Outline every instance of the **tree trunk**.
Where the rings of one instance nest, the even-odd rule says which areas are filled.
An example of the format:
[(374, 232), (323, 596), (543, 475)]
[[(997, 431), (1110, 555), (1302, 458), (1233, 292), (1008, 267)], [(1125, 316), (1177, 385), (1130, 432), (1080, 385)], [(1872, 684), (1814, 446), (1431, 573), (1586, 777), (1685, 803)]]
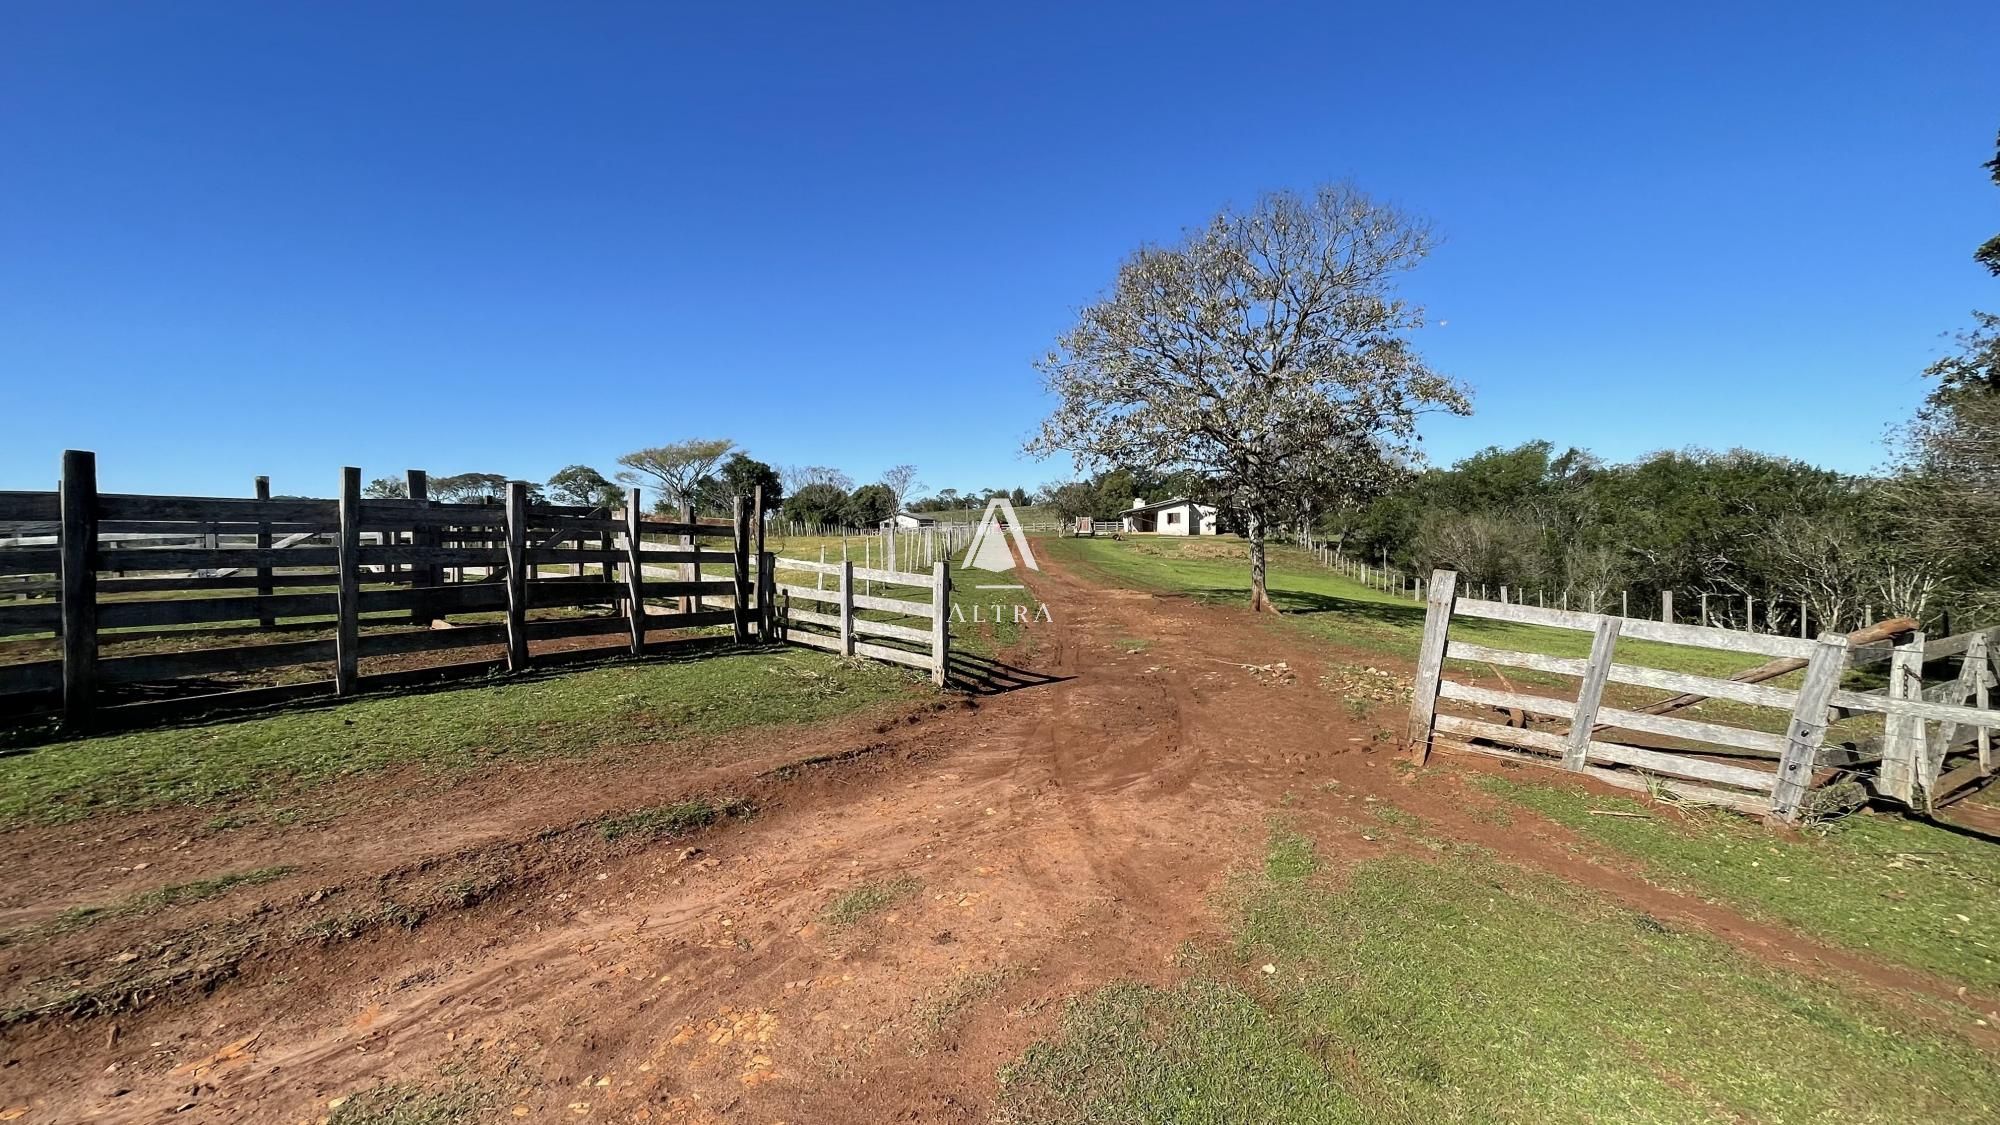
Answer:
[(1252, 513), (1248, 520), (1248, 531), (1252, 586), (1252, 612), (1276, 612), (1267, 592), (1266, 571), (1265, 527), (1262, 517)]

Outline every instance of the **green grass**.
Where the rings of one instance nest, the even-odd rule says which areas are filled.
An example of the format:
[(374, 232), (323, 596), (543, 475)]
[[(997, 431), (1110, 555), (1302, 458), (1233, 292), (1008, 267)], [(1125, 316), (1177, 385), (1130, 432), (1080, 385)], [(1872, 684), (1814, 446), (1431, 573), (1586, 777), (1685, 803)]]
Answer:
[[(1701, 811), (1684, 818), (1631, 801), (1486, 777), (1478, 783), (1488, 791), (1535, 810), (1601, 844), (1640, 861), (1654, 880), (1724, 901), (1752, 915), (1780, 922), (1825, 943), (1841, 946), (1987, 990), (2000, 989), (2000, 847), (1937, 827), (1880, 814), (1859, 814), (1803, 834), (1777, 834), (1737, 816)], [(1645, 813), (1647, 818), (1593, 816), (1590, 808)]]
[(1024, 1124), (1406, 1122), (1967, 1121), (2000, 1115), (2000, 1068), (1931, 1011), (1885, 1007), (1832, 986), (1775, 970), (1703, 935), (1680, 932), (1573, 886), (1463, 850), (1434, 859), (1397, 857), (1368, 861), (1336, 887), (1296, 860), (1296, 839), (1280, 832), (1262, 875), (1242, 891), (1232, 948), (1186, 957), (1189, 978), (1170, 988), (1118, 984), (1073, 1003), (1055, 1037), (1033, 1047), (1002, 1074), (1002, 1120)]
[(112, 918), (146, 914), (161, 909), (195, 903), (218, 897), (236, 888), (272, 882), (297, 870), (294, 866), (280, 865), (159, 887), (116, 903), (97, 906), (78, 906), (63, 911), (47, 922), (0, 935), (0, 947), (33, 936), (51, 936), (74, 932)]
[(921, 882), (914, 877), (903, 876), (891, 879), (864, 883), (836, 897), (822, 914), (823, 922), (836, 929), (845, 928), (879, 912), (899, 901), (916, 893), (921, 888)]
[[(1421, 637), (1425, 604), (1363, 585), (1326, 568), (1301, 549), (1270, 545), (1266, 584), (1286, 626), (1341, 646), (1414, 660)], [(1045, 540), (1047, 552), (1097, 580), (1125, 587), (1185, 595), (1206, 604), (1248, 608), (1250, 590), (1247, 544), (1237, 537), (1163, 538), (1069, 538)], [(1592, 638), (1585, 632), (1461, 617), (1452, 622), (1451, 637), (1489, 647), (1571, 658), (1587, 658)], [(1616, 654), (1620, 663), (1723, 678), (1766, 661), (1767, 657), (1623, 638)], [(1713, 699), (1680, 712), (1684, 716), (1771, 731), (1784, 731), (1789, 716), (1774, 710)], [(1604, 696), (1608, 704), (1635, 709), (1675, 693), (1613, 684)], [(1504, 674), (1511, 684), (1555, 687), (1558, 694), (1574, 694), (1575, 678), (1508, 668)], [(1880, 729), (1880, 719), (1870, 716), (1844, 722), (1829, 736), (1836, 742)], [(1878, 673), (1849, 673), (1848, 687), (1879, 686)], [(1491, 673), (1489, 666), (1451, 660), (1446, 667), (1460, 672)], [(1776, 688), (1795, 687), (1804, 674), (1797, 672), (1768, 682)]]
[(125, 812), (167, 805), (208, 805), (244, 799), (266, 799), (330, 780), (409, 764), (436, 771), (466, 770), (499, 760), (582, 756), (616, 747), (701, 736), (766, 725), (809, 723), (903, 697), (917, 690), (910, 675), (875, 663), (845, 662), (815, 652), (733, 653), (686, 661), (624, 665), (429, 693), (370, 697), (321, 709), (295, 711), (199, 726), (146, 730), (49, 743), (0, 757), (0, 827), (31, 822), (62, 822), (106, 812)]
[(694, 832), (708, 826), (721, 817), (747, 815), (750, 810), (748, 803), (732, 798), (725, 798), (718, 802), (698, 797), (678, 803), (642, 809), (606, 818), (598, 822), (598, 831), (607, 842), (630, 836), (642, 836), (652, 840)]

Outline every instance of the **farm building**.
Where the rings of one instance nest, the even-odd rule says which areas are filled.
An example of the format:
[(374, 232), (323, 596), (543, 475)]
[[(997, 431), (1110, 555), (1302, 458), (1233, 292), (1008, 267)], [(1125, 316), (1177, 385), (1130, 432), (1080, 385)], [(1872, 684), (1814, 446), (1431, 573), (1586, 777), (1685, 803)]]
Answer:
[(937, 522), (934, 516), (902, 510), (888, 520), (883, 521), (883, 528), (906, 529), (917, 529), (934, 526)]
[(1121, 515), (1123, 530), (1128, 533), (1174, 535), (1213, 535), (1217, 533), (1217, 510), (1213, 505), (1199, 504), (1185, 497), (1177, 497), (1148, 505), (1141, 498), (1133, 498), (1132, 507)]

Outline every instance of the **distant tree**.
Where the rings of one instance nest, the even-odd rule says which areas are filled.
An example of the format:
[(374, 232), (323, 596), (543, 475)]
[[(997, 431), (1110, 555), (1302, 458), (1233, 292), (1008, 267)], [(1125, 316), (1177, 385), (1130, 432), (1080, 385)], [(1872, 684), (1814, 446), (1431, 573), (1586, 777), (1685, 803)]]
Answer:
[(882, 474), (881, 482), (892, 494), (894, 507), (898, 510), (903, 510), (913, 491), (920, 486), (914, 465), (900, 464), (891, 467)]
[(1416, 418), (1426, 411), (1470, 412), (1466, 391), (1421, 360), (1406, 337), (1423, 323), (1422, 311), (1395, 296), (1395, 280), (1426, 257), (1433, 241), (1426, 226), (1345, 186), (1330, 186), (1304, 197), (1287, 192), (1266, 195), (1247, 211), (1226, 210), (1174, 247), (1143, 247), (1124, 262), (1109, 295), (1085, 311), (1039, 367), (1060, 403), (1027, 448), (1038, 455), (1068, 451), (1087, 464), (1143, 466), (1154, 471), (1194, 470), (1213, 483), (1227, 508), (1243, 517), (1250, 546), (1252, 609), (1273, 610), (1266, 586), (1266, 538), (1275, 522), (1292, 519), (1300, 492), (1363, 495), (1379, 488), (1417, 452)]
[(734, 444), (730, 439), (690, 439), (661, 446), (637, 450), (621, 456), (618, 461), (623, 468), (616, 476), (622, 482), (655, 490), (659, 499), (676, 508), (685, 503), (698, 503), (703, 499), (701, 487), (703, 480), (712, 476), (723, 459), (733, 450)]
[(894, 494), (887, 485), (877, 483), (864, 485), (856, 489), (847, 499), (844, 511), (847, 526), (863, 529), (873, 528), (892, 517), (896, 510)]
[(445, 502), (470, 503), (504, 499), (508, 478), (501, 474), (491, 473), (469, 472), (430, 477), (428, 485), (431, 498)]
[(590, 466), (574, 464), (557, 471), (547, 482), (547, 490), (559, 503), (614, 508), (621, 507), (625, 501), (625, 490)]
[(805, 485), (784, 499), (782, 510), (785, 519), (809, 525), (845, 525), (848, 496), (844, 491), (829, 483), (815, 483)]
[(389, 477), (372, 479), (363, 490), (363, 495), (372, 498), (407, 498), (409, 494), (406, 480)]
[(1030, 497), (1026, 489), (1016, 486), (1009, 495), (1010, 502), (1017, 507), (1027, 506), (1030, 502)]
[(786, 494), (796, 494), (809, 485), (824, 484), (837, 488), (844, 494), (853, 488), (852, 478), (834, 467), (813, 465), (809, 466), (788, 466), (781, 471), (781, 482)]
[(719, 476), (722, 491), (726, 493), (732, 502), (739, 497), (749, 500), (758, 488), (762, 486), (766, 511), (775, 511), (783, 504), (784, 490), (779, 473), (770, 465), (738, 452), (733, 454), (722, 465)]
[(1098, 493), (1088, 481), (1072, 481), (1046, 486), (1043, 491), (1043, 503), (1053, 509), (1060, 518), (1066, 522), (1085, 517), (1095, 517), (1098, 504)]
[(951, 510), (959, 506), (960, 500), (958, 490), (950, 488), (940, 489), (936, 498), (937, 510)]

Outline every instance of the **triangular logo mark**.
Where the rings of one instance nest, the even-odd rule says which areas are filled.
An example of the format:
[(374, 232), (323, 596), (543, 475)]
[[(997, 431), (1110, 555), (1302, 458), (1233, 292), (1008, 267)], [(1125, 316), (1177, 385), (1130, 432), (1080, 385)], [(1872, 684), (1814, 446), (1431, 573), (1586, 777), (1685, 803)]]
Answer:
[(1003, 497), (993, 497), (989, 502), (961, 563), (961, 567), (1003, 573), (1013, 570), (1014, 558), (1007, 545), (1010, 537), (1027, 569), (1039, 571), (1038, 564), (1010, 501)]

